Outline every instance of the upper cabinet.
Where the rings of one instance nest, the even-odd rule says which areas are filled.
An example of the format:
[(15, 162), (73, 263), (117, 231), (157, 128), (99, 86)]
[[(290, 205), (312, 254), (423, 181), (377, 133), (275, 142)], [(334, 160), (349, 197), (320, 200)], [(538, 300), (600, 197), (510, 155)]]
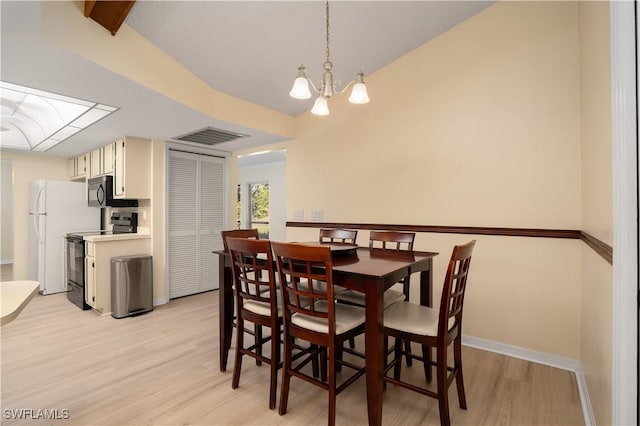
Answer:
[(114, 152), (115, 144), (111, 143), (95, 150), (89, 153), (89, 177), (91, 178), (104, 175), (112, 175), (114, 171)]
[(128, 136), (115, 142), (114, 159), (113, 182), (114, 198), (141, 199), (151, 199), (151, 162), (152, 158), (151, 145), (151, 140), (135, 137)]
[(87, 163), (86, 159), (87, 155), (84, 154), (77, 157), (68, 159), (68, 173), (71, 180), (82, 180), (86, 178)]

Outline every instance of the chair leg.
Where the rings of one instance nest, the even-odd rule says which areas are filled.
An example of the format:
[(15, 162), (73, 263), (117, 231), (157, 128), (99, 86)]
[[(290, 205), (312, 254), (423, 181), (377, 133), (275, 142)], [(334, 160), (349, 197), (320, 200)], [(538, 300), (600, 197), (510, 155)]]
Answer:
[(244, 323), (242, 319), (238, 319), (238, 326), (236, 329), (236, 346), (234, 368), (233, 372), (232, 385), (232, 389), (237, 389), (239, 385), (239, 381), (240, 377), (242, 361), (242, 350), (244, 347)]
[(320, 380), (324, 382), (327, 382), (327, 348), (323, 348), (320, 352)]
[(284, 339), (284, 349), (283, 360), (282, 375), (281, 392), (279, 410), (279, 414), (282, 415), (286, 414), (287, 410), (288, 399), (290, 383), (291, 379), (290, 371), (291, 367), (291, 361), (293, 346), (293, 339), (285, 334)]
[(459, 402), (461, 409), (467, 409), (466, 399), (464, 387), (462, 368), (462, 359), (461, 342), (461, 338), (459, 335), (454, 341), (454, 367), (456, 371), (456, 383)]
[[(336, 364), (337, 366), (336, 359), (337, 361), (336, 354), (337, 342), (333, 342), (333, 343), (329, 348), (329, 364), (328, 387), (329, 399), (328, 404), (329, 408), (328, 419), (328, 426), (334, 426), (336, 417)], [(327, 353), (323, 351), (323, 353)]]
[(400, 340), (398, 338), (394, 338), (394, 355), (393, 359), (394, 365), (394, 379), (399, 380), (401, 375), (402, 357), (402, 349)]
[[(254, 327), (255, 338), (256, 348), (256, 352), (258, 355), (262, 355), (262, 326), (255, 324)], [(261, 367), (262, 363), (262, 362), (256, 359), (256, 365)]]
[(407, 366), (410, 367), (412, 366), (411, 349), (411, 345), (410, 341), (406, 340), (407, 341), (404, 341), (405, 350), (406, 362)]
[[(318, 378), (320, 374), (319, 371), (319, 357), (315, 355), (312, 359), (312, 374), (314, 378)], [(312, 344), (311, 347), (314, 351), (316, 346)]]
[(354, 349), (355, 347), (355, 339), (350, 337), (349, 342), (350, 349)]
[(280, 361), (280, 333), (276, 324), (275, 329), (271, 330), (272, 335), (271, 344), (271, 351), (270, 374), (270, 386), (269, 405), (269, 409), (274, 409), (276, 405), (277, 385), (277, 367)]
[(425, 381), (430, 384), (432, 380), (432, 370), (431, 366), (432, 356), (431, 358), (432, 352), (431, 347), (424, 345), (422, 347), (423, 366), (425, 377)]
[(447, 348), (443, 344), (443, 347), (437, 347), (437, 369), (436, 373), (437, 379), (437, 389), (439, 408), (440, 420), (441, 426), (450, 426), (449, 408), (448, 399), (447, 367)]

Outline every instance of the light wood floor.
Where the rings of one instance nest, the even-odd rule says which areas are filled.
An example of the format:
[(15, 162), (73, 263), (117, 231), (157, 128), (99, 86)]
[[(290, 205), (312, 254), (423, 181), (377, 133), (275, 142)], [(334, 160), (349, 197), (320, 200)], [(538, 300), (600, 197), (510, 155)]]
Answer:
[[(284, 417), (268, 409), (268, 366), (256, 367), (252, 360), (245, 360), (239, 389), (231, 390), (232, 360), (229, 371), (220, 374), (218, 366), (218, 312), (217, 291), (175, 300), (144, 315), (120, 320), (77, 309), (61, 294), (35, 297), (16, 320), (2, 328), (2, 424), (147, 425), (219, 425), (326, 424), (327, 392), (293, 378), (288, 412)], [(464, 346), (463, 357), (468, 406), (466, 411), (458, 408), (455, 384), (450, 388), (451, 420), (454, 425), (584, 425), (575, 377), (573, 373)], [(438, 425), (439, 421), (437, 401), (390, 385), (384, 396), (383, 425)], [(337, 425), (366, 425), (365, 377), (337, 397)], [(69, 419), (52, 421), (7, 419), (6, 409), (49, 409), (68, 410)], [(420, 381), (421, 367), (403, 369), (403, 373)]]

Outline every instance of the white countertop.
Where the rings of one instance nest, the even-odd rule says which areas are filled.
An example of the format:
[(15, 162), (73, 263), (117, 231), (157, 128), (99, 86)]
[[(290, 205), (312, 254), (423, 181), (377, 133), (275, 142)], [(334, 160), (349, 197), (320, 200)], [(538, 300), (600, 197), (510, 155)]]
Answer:
[(22, 310), (37, 293), (41, 284), (37, 281), (6, 281), (0, 283), (2, 300), (1, 303), (1, 325), (5, 325), (15, 319)]
[(139, 227), (137, 233), (110, 234), (108, 235), (98, 235), (84, 236), (85, 241), (95, 242), (112, 241), (117, 241), (137, 239), (150, 239), (151, 237), (148, 228)]

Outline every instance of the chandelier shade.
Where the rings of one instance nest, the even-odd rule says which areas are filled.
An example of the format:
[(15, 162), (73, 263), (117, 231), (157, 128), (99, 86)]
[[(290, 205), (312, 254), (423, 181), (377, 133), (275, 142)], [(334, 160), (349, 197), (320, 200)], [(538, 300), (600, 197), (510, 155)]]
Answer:
[(302, 100), (310, 99), (312, 97), (311, 88), (317, 97), (310, 112), (316, 115), (329, 115), (328, 100), (335, 94), (343, 94), (349, 87), (353, 85), (352, 91), (348, 101), (354, 104), (365, 104), (370, 101), (364, 79), (364, 72), (359, 72), (356, 76), (356, 80), (348, 83), (340, 91), (336, 86), (334, 82), (333, 69), (333, 64), (330, 60), (329, 26), (329, 1), (327, 0), (325, 9), (326, 13), (326, 60), (323, 65), (324, 71), (319, 89), (317, 89), (312, 80), (307, 77), (306, 72), (306, 68), (303, 64), (298, 67), (298, 73), (291, 90), (289, 94), (292, 98)]
[(294, 82), (293, 86), (289, 94), (292, 98), (297, 99), (303, 100), (311, 98), (311, 92), (309, 86), (309, 82), (307, 78), (305, 72), (305, 68), (303, 64), (298, 68), (299, 72), (298, 75)]

